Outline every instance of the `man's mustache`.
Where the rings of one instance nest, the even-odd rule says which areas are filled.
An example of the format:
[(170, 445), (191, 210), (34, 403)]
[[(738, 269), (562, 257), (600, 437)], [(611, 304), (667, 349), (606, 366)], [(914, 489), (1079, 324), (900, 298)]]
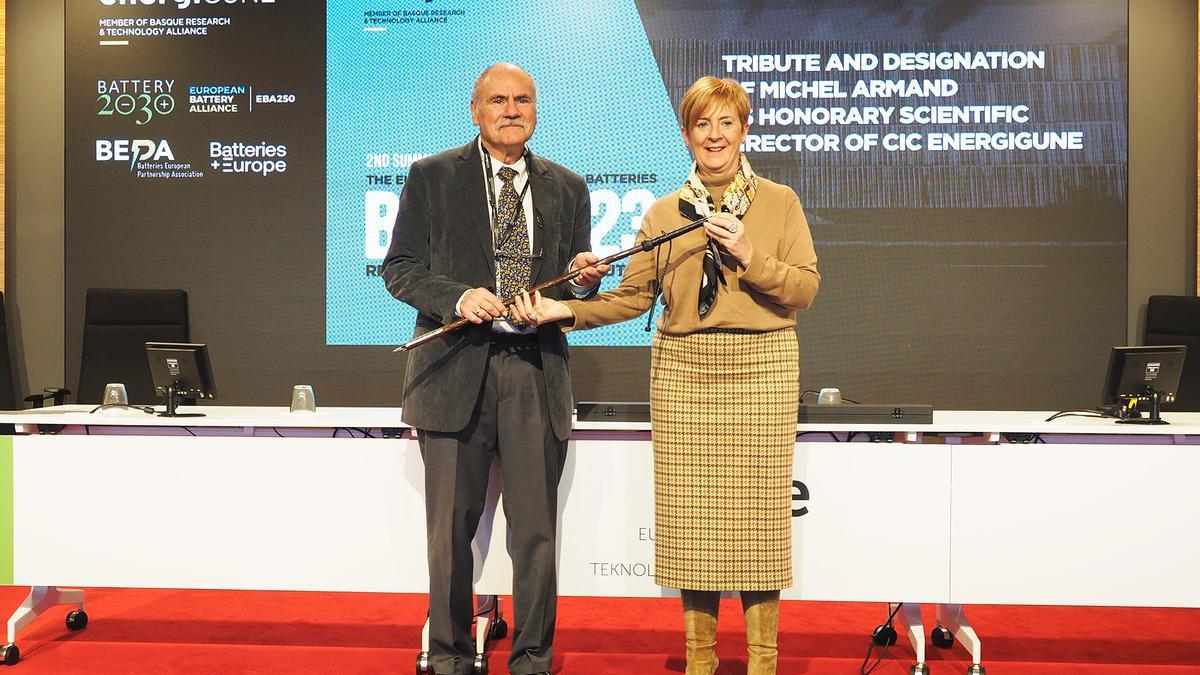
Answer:
[(527, 124), (523, 121), (518, 119), (508, 119), (506, 120), (502, 120), (497, 126), (497, 128), (504, 128), (510, 126), (515, 126), (519, 127), (523, 129), (527, 128)]

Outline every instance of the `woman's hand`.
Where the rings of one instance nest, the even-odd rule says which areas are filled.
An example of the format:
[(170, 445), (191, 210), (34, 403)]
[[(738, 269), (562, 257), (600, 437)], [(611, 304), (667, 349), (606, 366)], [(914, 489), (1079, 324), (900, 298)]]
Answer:
[(737, 217), (727, 213), (720, 213), (715, 215), (703, 225), (709, 236), (716, 240), (726, 252), (736, 259), (742, 267), (748, 267), (753, 253), (753, 246), (746, 234), (744, 224)]
[(532, 297), (526, 292), (522, 292), (510, 307), (512, 314), (517, 320), (535, 326), (573, 318), (573, 314), (565, 304), (554, 299), (541, 296), (540, 292), (536, 292)]

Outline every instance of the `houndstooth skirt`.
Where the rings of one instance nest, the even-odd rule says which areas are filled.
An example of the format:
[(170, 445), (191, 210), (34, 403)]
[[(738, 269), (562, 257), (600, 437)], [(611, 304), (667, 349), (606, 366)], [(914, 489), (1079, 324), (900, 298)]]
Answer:
[(655, 476), (655, 579), (660, 586), (689, 590), (778, 590), (792, 585), (791, 491), (799, 386), (799, 355), (795, 330), (788, 329), (759, 333), (702, 332), (683, 335), (656, 334), (653, 341), (651, 372), (651, 406)]

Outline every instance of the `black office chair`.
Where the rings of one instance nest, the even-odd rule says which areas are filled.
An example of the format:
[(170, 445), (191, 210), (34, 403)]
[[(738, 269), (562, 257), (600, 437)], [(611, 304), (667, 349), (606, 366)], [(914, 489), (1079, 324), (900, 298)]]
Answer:
[[(8, 337), (7, 322), (7, 311), (3, 292), (0, 290), (0, 410), (12, 410), (17, 409), (18, 389), (13, 369)], [(24, 396), (23, 401), (31, 407), (42, 407), (46, 401), (53, 400), (54, 405), (63, 405), (65, 395), (71, 394), (69, 390), (61, 388), (47, 388), (43, 393)]]
[(1200, 297), (1159, 295), (1150, 297), (1147, 308), (1143, 344), (1148, 345), (1181, 344), (1187, 345), (1188, 351), (1175, 403), (1163, 405), (1165, 411), (1200, 411)]
[(152, 404), (158, 401), (151, 378), (144, 345), (147, 341), (174, 342), (188, 342), (190, 333), (186, 292), (178, 289), (88, 289), (86, 297), (82, 354), (77, 403), (101, 404), (105, 384), (117, 382), (125, 384), (130, 404)]
[[(11, 410), (16, 409), (16, 383), (12, 366), (7, 329), (7, 312), (6, 307), (0, 307), (0, 328), (3, 332), (0, 341), (0, 410)], [(3, 292), (0, 290), (0, 306), (3, 306)]]

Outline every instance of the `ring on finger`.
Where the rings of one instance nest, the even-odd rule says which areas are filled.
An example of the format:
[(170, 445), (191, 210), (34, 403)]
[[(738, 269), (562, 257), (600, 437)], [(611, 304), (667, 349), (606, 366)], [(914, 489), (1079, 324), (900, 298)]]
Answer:
[(739, 227), (737, 223), (731, 223), (728, 229), (730, 233), (735, 233), (738, 231)]

